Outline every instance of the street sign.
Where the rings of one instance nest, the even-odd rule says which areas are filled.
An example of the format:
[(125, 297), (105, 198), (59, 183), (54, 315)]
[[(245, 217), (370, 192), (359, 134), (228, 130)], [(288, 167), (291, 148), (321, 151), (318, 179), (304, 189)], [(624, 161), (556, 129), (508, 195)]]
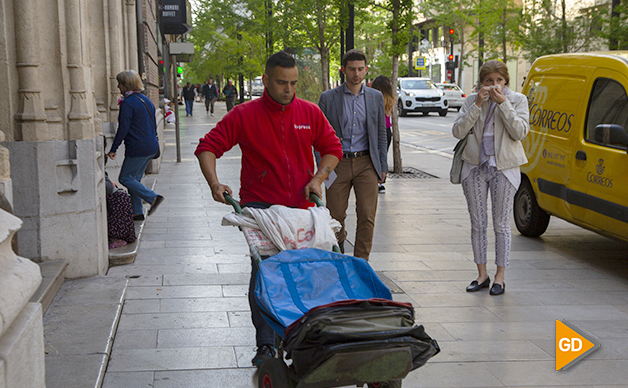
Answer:
[(420, 56), (417, 56), (415, 59), (415, 70), (424, 70), (426, 69), (425, 62), (425, 58)]
[(451, 80), (452, 76), (452, 71), (450, 70), (448, 70), (446, 74), (446, 78), (449, 80)]

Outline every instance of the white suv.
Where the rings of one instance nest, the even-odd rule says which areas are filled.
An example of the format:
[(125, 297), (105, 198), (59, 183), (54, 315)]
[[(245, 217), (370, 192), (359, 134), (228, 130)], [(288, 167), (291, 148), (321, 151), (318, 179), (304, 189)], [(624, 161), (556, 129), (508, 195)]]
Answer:
[(446, 116), (448, 111), (448, 102), (443, 91), (437, 87), (435, 83), (428, 78), (421, 78), (398, 78), (398, 99), (397, 104), (400, 116), (406, 116), (408, 112), (422, 112), (424, 116), (432, 112), (438, 112), (440, 116)]

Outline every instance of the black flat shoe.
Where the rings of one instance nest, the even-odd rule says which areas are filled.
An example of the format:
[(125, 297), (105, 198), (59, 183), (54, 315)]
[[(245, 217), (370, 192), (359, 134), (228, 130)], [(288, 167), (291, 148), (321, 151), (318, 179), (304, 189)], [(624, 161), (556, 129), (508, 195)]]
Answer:
[(466, 291), (469, 292), (475, 292), (480, 290), (484, 288), (488, 288), (490, 284), (490, 277), (488, 277), (485, 281), (480, 284), (475, 280), (471, 282), (469, 286), (467, 286)]
[(136, 221), (143, 221), (145, 218), (143, 214), (136, 214), (138, 215), (133, 215), (133, 220)]
[(504, 294), (505, 290), (505, 283), (502, 285), (501, 285), (497, 283), (493, 283), (493, 285), (490, 290), (490, 295), (500, 295)]

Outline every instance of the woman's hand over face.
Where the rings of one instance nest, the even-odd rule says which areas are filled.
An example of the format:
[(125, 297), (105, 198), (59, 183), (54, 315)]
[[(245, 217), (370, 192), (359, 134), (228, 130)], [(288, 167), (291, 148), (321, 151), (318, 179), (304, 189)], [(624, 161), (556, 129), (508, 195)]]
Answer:
[(498, 104), (502, 104), (501, 103), (507, 100), (503, 93), (501, 88), (490, 88), (489, 91), (489, 95), (490, 99)]

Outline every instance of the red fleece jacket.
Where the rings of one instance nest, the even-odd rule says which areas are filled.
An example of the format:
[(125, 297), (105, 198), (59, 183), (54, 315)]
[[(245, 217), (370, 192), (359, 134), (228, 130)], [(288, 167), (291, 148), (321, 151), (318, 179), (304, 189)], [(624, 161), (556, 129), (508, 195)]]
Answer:
[(240, 146), (242, 153), (242, 164), (240, 180), (240, 203), (245, 204), (252, 201), (283, 205), (291, 207), (306, 208), (314, 205), (305, 198), (304, 188), (315, 174), (314, 160), (312, 147), (323, 156), (330, 154), (342, 159), (342, 147), (335, 132), (318, 106), (310, 102), (296, 98), (286, 106), (276, 103), (265, 91), (262, 97), (237, 106), (230, 111), (213, 129), (202, 138), (196, 150), (195, 155), (208, 151), (214, 153), (218, 159), (226, 152), (236, 145)]

